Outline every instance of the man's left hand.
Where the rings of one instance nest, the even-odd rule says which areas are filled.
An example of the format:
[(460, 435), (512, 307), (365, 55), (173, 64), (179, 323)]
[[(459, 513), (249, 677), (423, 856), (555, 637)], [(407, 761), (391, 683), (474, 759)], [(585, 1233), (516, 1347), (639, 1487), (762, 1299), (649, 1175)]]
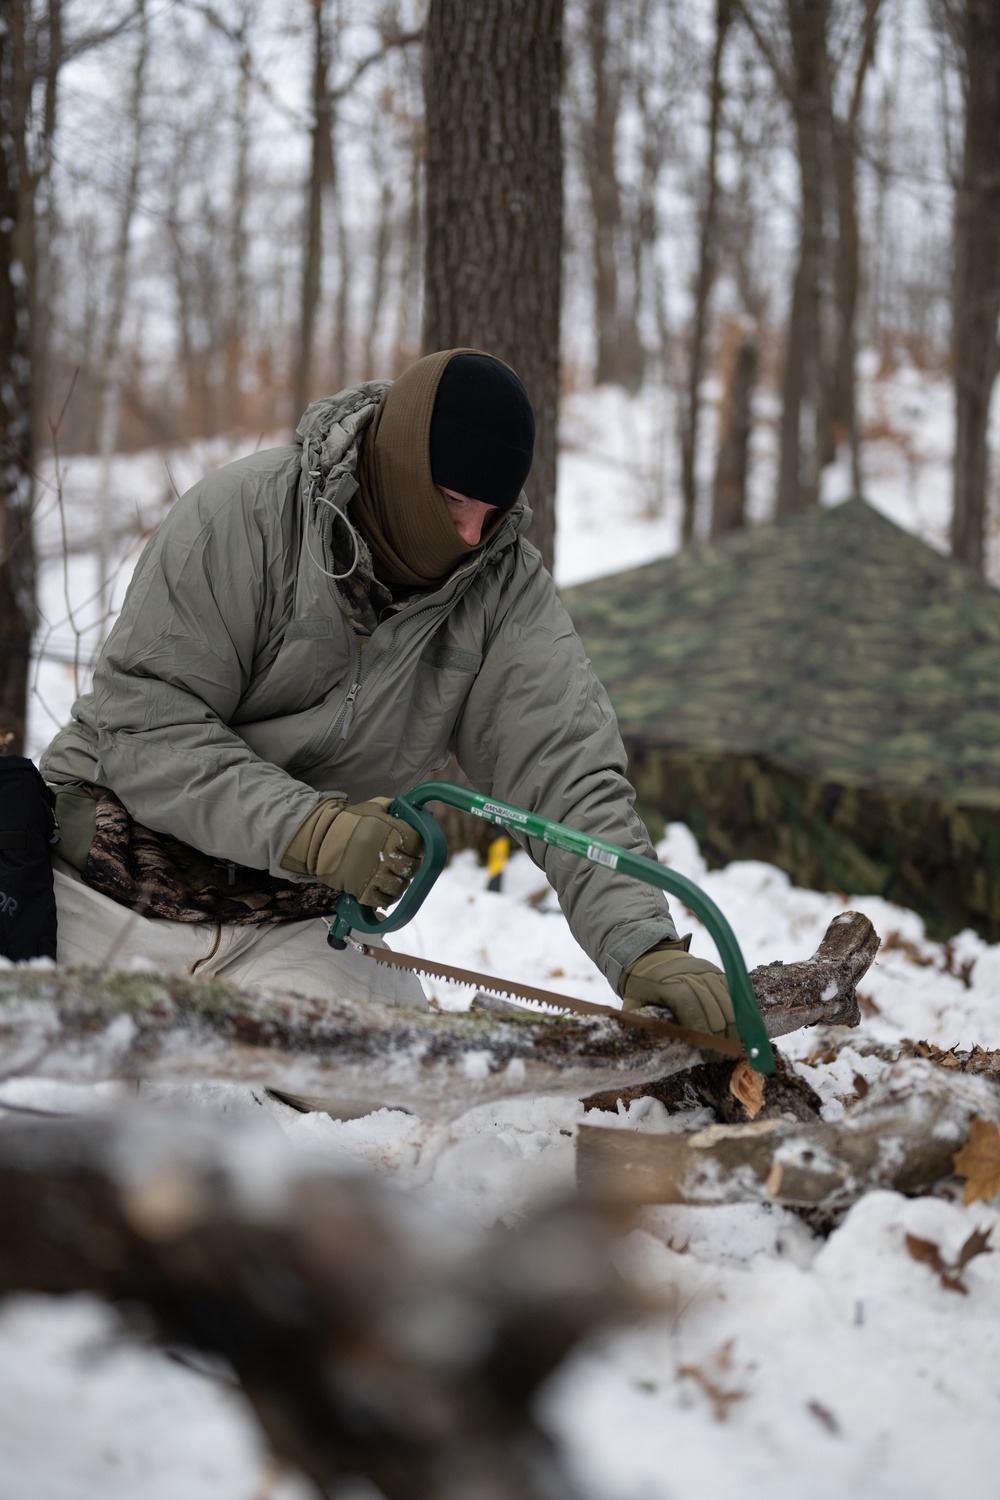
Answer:
[(724, 973), (715, 964), (689, 956), (682, 943), (664, 943), (645, 953), (625, 970), (622, 986), (622, 1009), (633, 1013), (649, 1006), (664, 1008), (680, 1024), (691, 1029), (734, 1038), (738, 1036), (733, 1005)]

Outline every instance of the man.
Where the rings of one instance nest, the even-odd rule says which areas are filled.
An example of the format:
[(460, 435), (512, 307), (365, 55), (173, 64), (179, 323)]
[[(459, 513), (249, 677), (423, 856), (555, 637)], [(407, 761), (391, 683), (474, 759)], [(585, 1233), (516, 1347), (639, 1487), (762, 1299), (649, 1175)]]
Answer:
[[(387, 904), (403, 891), (420, 854), (418, 836), (386, 811), (390, 796), (428, 778), (453, 752), (475, 788), (655, 858), (633, 803), (615, 718), (536, 550), (522, 538), (530, 515), (521, 491), (532, 460), (535, 418), (514, 371), (480, 350), (451, 350), (419, 359), (395, 383), (369, 382), (312, 404), (297, 428), (297, 445), (254, 454), (203, 480), (178, 502), (146, 548), (86, 695), (42, 759), (43, 774), (57, 789), (63, 855), (83, 881), (60, 881), (62, 929), (74, 957), (93, 956), (92, 931), (107, 930), (108, 900), (144, 913), (132, 950), (178, 949), (177, 964), (244, 982), (283, 974), (287, 986), (321, 994), (337, 973), (318, 921), (344, 889), (367, 904)], [(660, 1004), (684, 1024), (733, 1033), (733, 1010), (724, 979), (715, 966), (689, 957), (659, 892), (545, 845), (528, 849), (554, 885), (575, 936), (631, 1008)], [(358, 972), (340, 978), (360, 998)], [(395, 998), (419, 1004), (415, 983)]]

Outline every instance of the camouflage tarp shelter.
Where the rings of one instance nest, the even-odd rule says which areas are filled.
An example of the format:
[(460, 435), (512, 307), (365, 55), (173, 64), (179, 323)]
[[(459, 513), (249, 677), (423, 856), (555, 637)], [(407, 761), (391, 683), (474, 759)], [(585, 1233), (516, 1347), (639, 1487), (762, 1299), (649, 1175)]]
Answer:
[(754, 857), (777, 864), (801, 885), (847, 893), (876, 893), (919, 910), (938, 939), (971, 925), (989, 941), (1000, 941), (1000, 590), (894, 525), (859, 499), (748, 531), (565, 591), (563, 597), (616, 708), (642, 810), (689, 823), (711, 865)]

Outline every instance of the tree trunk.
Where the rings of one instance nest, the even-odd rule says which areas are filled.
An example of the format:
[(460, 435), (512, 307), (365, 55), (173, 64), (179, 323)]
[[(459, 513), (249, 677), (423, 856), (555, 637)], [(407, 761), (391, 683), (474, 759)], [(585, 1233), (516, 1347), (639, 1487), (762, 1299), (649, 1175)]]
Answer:
[(623, 83), (621, 58), (609, 27), (612, 10), (610, 0), (587, 0), (584, 23), (585, 45), (592, 90), (589, 107), (582, 112), (581, 131), (591, 214), (594, 301), (597, 339), (595, 383), (618, 383), (634, 389), (642, 377), (641, 344), (635, 324), (635, 308), (627, 314), (621, 304), (618, 258), (622, 248), (622, 209), (616, 161), (616, 141)]
[(966, 119), (962, 174), (955, 205), (955, 246), (953, 296), (953, 349), (956, 423), (951, 540), (953, 554), (980, 572), (983, 568), (989, 469), (987, 437), (991, 395), (998, 368), (997, 322), (1000, 311), (1000, 10), (994, 0), (966, 0), (959, 24), (966, 75)]
[(311, 0), (313, 37), (311, 157), (300, 304), (299, 351), (294, 384), (291, 420), (294, 427), (309, 401), (315, 324), (320, 299), (323, 252), (323, 223), (324, 197), (333, 183), (334, 165), (332, 142), (332, 108), (328, 85), (330, 50), (325, 13), (325, 0)]
[(249, 37), (252, 14), (250, 5), (243, 5), (235, 38), (238, 50), (238, 75), (233, 113), (233, 125), (236, 143), (230, 235), (230, 259), (231, 283), (224, 337), (224, 363), (225, 381), (224, 408), (227, 427), (232, 430), (245, 420), (241, 388), (244, 358), (247, 347), (247, 209), (251, 192), (250, 161), (251, 86), (253, 61)]
[(726, 39), (732, 18), (733, 0), (717, 0), (715, 40), (711, 70), (708, 154), (705, 177), (705, 198), (700, 217), (698, 267), (695, 283), (691, 341), (681, 425), (682, 543), (686, 545), (693, 539), (697, 507), (697, 452), (700, 409), (700, 389), (703, 376), (709, 298), (715, 278), (717, 261), (718, 197), (717, 161), (719, 128), (723, 99), (722, 62)]
[(794, 62), (791, 101), (796, 126), (801, 203), (799, 254), (789, 318), (783, 384), (777, 512), (778, 518), (817, 506), (819, 499), (819, 480), (824, 432), (822, 334), (820, 304), (824, 241), (824, 204), (828, 174), (828, 141), (823, 138), (828, 116), (824, 103), (828, 96), (826, 41), (829, 0), (788, 0), (788, 16)]
[(143, 144), (146, 71), (149, 52), (149, 33), (145, 0), (136, 0), (139, 23), (139, 40), (128, 112), (132, 135), (128, 166), (109, 274), (109, 303), (103, 350), (101, 404), (99, 423), (98, 544), (98, 600), (102, 629), (110, 614), (110, 541), (114, 525), (114, 502), (112, 476), (112, 461), (117, 449), (119, 412), (124, 375), (124, 355), (122, 333), (128, 288), (130, 239), (137, 203)]
[(855, 147), (852, 135), (844, 124), (834, 119), (832, 142), (838, 213), (838, 238), (835, 261), (835, 338), (828, 410), (828, 457), (832, 460), (840, 443), (846, 440), (850, 446), (853, 493), (862, 493), (856, 409), (856, 324), (860, 274), (859, 263), (860, 258), (855, 175)]
[(726, 380), (720, 411), (720, 436), (714, 485), (710, 536), (714, 538), (744, 526), (749, 442), (752, 425), (752, 398), (758, 369), (758, 345), (755, 337), (741, 332), (738, 325), (731, 325), (723, 357)]
[(852, 488), (856, 495), (862, 492), (859, 439), (856, 408), (856, 329), (860, 282), (860, 241), (858, 224), (856, 172), (857, 132), (866, 79), (874, 57), (881, 0), (865, 0), (865, 11), (861, 31), (859, 55), (846, 116), (838, 117), (831, 98), (829, 102), (833, 180), (836, 198), (838, 233), (834, 254), (834, 344), (828, 407), (828, 457), (834, 458), (838, 444), (846, 440), (850, 445)]
[(35, 25), (35, 48), (38, 70), (44, 77), (44, 96), (40, 150), (33, 165), (32, 203), (34, 246), (34, 272), (29, 290), (32, 349), (33, 425), (36, 436), (47, 432), (49, 356), (56, 270), (54, 258), (58, 223), (58, 211), (52, 173), (52, 148), (58, 116), (58, 77), (63, 55), (62, 0), (47, 0), (44, 52), (39, 45), (37, 21)]
[(34, 271), (33, 187), (28, 147), (30, 86), (27, 54), (31, 21), (25, 0), (9, 0), (0, 30), (0, 420), (2, 424), (0, 511), (0, 752), (23, 753), (26, 729), (29, 652), (35, 621), (35, 557), (32, 524), (32, 465), (34, 454), (32, 370), (31, 290)]
[(550, 568), (554, 558), (562, 222), (562, 165), (560, 101), (563, 2), (554, 0), (430, 0), (425, 47), (425, 100), (427, 131), (427, 215), (425, 249), (425, 351), (455, 347), (478, 347), (507, 361), (520, 375), (536, 413), (537, 433), (534, 463), (527, 487), (534, 515), (529, 535)]
[(362, 341), (361, 372), (364, 379), (369, 380), (378, 376), (375, 360), (376, 341), (386, 290), (388, 264), (393, 238), (394, 201), (392, 184), (385, 175), (385, 162), (379, 161), (382, 177), (380, 190), (378, 216), (371, 254), (372, 262), (370, 309)]

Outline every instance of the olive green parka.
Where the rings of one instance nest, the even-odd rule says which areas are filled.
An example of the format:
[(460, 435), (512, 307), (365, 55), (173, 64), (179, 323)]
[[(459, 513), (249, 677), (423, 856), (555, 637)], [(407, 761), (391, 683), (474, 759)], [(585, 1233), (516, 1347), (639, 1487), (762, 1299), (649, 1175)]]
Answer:
[[(43, 773), (51, 784), (81, 782), (111, 788), (135, 819), (213, 856), (289, 878), (280, 858), (299, 825), (323, 797), (342, 792), (353, 802), (406, 790), (442, 767), (451, 751), (477, 790), (655, 858), (624, 775), (626, 759), (613, 711), (537, 552), (521, 535), (530, 516), (522, 497), (488, 542), (446, 580), (385, 619), (361, 648), (333, 573), (331, 501), (349, 514), (359, 443), (387, 385), (370, 381), (310, 407), (298, 429), (298, 444), (257, 453), (204, 478), (176, 503), (144, 551), (87, 693), (42, 758)], [(555, 888), (575, 936), (616, 988), (623, 969), (649, 947), (677, 935), (661, 893), (534, 841), (528, 850)]]

